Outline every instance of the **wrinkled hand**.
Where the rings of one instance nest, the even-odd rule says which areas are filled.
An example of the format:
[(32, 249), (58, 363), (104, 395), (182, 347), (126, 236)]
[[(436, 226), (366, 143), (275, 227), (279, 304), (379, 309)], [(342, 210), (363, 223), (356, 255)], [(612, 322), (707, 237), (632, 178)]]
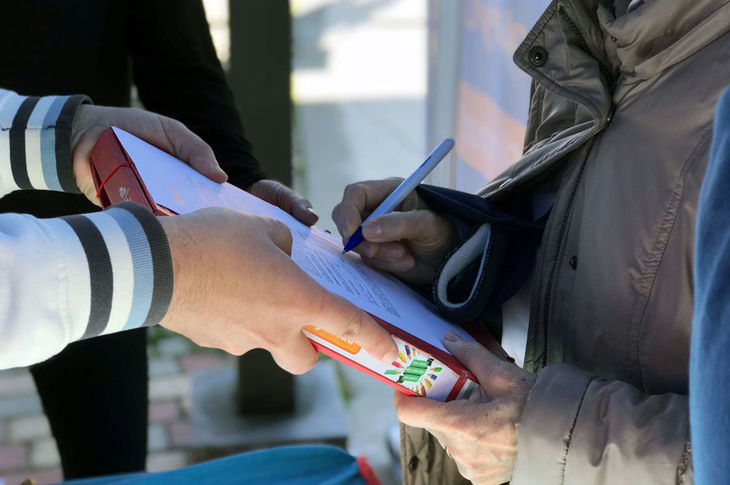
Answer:
[[(433, 279), (437, 266), (456, 241), (456, 234), (452, 223), (428, 209), (414, 190), (400, 205), (395, 211), (374, 219), (363, 226), (363, 236), (365, 240), (355, 250), (367, 264), (378, 269), (390, 272), (402, 279), (414, 283), (428, 283)], [(392, 178), (383, 180), (361, 182), (349, 185), (345, 189), (342, 201), (334, 208), (332, 216), (344, 242), (351, 236), (362, 222), (400, 183), (403, 179)]]
[(273, 180), (265, 179), (256, 182), (249, 187), (248, 191), (252, 194), (280, 208), (308, 226), (315, 224), (320, 217), (312, 210), (311, 203), (291, 189), (280, 183)]
[(136, 108), (127, 108), (81, 105), (73, 120), (71, 139), (71, 146), (74, 172), (79, 189), (92, 203), (99, 205), (91, 172), (91, 152), (101, 133), (111, 125), (117, 126), (171, 154), (215, 182), (221, 183), (227, 181), (227, 175), (219, 166), (212, 150), (204, 141), (179, 122), (170, 118)]
[(427, 429), (448, 452), (455, 461), (462, 476), (476, 484), (495, 485), (507, 482), (511, 479), (517, 448), (517, 437), (516, 424), (520, 417), (529, 393), (535, 381), (535, 376), (512, 363), (499, 359), (476, 342), (466, 342), (450, 332), (444, 340), (445, 347), (468, 369), (477, 377), (481, 387), (475, 389), (468, 399), (443, 403), (419, 397), (411, 397), (395, 392), (395, 405), (399, 419), (407, 425)]
[(230, 353), (240, 355), (255, 347), (269, 350), (279, 366), (290, 372), (298, 374), (308, 371), (317, 361), (317, 353), (300, 329), (307, 325), (315, 325), (331, 333), (356, 342), (376, 358), (389, 362), (397, 358), (397, 349), (391, 337), (364, 312), (342, 298), (326, 291), (298, 267), (290, 258), (292, 239), (288, 228), (280, 222), (222, 208), (208, 208), (185, 215), (159, 218), (168, 238), (173, 262), (174, 280), (173, 294), (169, 310), (160, 325), (185, 336), (202, 346), (220, 348)]

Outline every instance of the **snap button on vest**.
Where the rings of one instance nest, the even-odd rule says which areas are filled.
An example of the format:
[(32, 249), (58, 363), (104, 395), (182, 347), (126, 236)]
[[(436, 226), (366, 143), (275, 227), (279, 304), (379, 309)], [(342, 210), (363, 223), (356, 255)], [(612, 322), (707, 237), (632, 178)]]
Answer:
[(408, 465), (408, 469), (410, 472), (414, 472), (417, 468), (419, 464), (419, 458), (416, 456), (414, 456), (409, 460)]
[(533, 46), (528, 52), (528, 57), (531, 64), (535, 67), (540, 67), (544, 66), (547, 61), (548, 56), (548, 52), (544, 47), (540, 46)]

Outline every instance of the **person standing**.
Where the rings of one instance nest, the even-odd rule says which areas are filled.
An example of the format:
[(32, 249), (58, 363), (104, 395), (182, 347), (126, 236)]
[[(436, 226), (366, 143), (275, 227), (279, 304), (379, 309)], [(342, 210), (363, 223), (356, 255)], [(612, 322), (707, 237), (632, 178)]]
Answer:
[[(317, 221), (309, 203), (281, 184), (266, 179), (244, 134), (211, 39), (201, 0), (121, 0), (49, 2), (30, 0), (4, 3), (0, 17), (0, 58), (0, 86), (25, 94), (40, 96), (61, 93), (85, 93), (98, 105), (129, 106), (133, 84), (145, 108), (178, 120), (208, 143), (232, 183), (283, 208), (307, 224)], [(71, 344), (66, 350), (49, 361), (30, 367), (57, 443), (66, 479), (141, 470), (145, 469), (148, 405), (146, 335), (144, 328)], [(16, 191), (0, 200), (0, 212), (24, 212), (40, 217), (55, 217), (90, 212), (98, 209), (81, 195), (56, 192)]]
[[(450, 483), (511, 484), (618, 483), (691, 483), (693, 474), (688, 391), (690, 336), (694, 303), (694, 242), (698, 195), (709, 158), (715, 108), (730, 78), (730, 4), (725, 0), (647, 0), (643, 2), (588, 0), (553, 0), (515, 52), (514, 61), (533, 78), (523, 157), (476, 194), (424, 186), (398, 211), (366, 223), (362, 232), (368, 242), (358, 249), (368, 262), (416, 285), (431, 286), (433, 301), (446, 317), (463, 323), (481, 321), (497, 333), (510, 321), (492, 318), (521, 285), (529, 297), (529, 327), (525, 340), (524, 369), (502, 361), (478, 345), (454, 339), (444, 343), (478, 378), (482, 387), (467, 400), (443, 404), (396, 395), (397, 414), (403, 423), (401, 459), (404, 484)], [(344, 238), (349, 237), (368, 213), (397, 185), (396, 180), (361, 182), (348, 187), (333, 215)], [(542, 234), (525, 233), (524, 222), (545, 224)]]

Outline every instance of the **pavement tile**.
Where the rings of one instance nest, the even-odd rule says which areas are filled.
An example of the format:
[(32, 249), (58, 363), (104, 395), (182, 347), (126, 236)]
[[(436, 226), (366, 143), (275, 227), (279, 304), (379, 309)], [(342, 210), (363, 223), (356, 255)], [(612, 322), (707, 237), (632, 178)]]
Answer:
[(148, 427), (148, 451), (153, 452), (166, 450), (169, 446), (169, 441), (166, 428), (163, 424), (155, 424)]
[(192, 343), (188, 340), (182, 337), (176, 336), (171, 336), (160, 340), (157, 344), (157, 348), (162, 356), (169, 357), (174, 357), (189, 353)]
[(149, 387), (149, 400), (154, 401), (167, 400), (179, 398), (183, 398), (190, 395), (192, 391), (191, 379), (187, 375), (177, 375), (175, 376), (169, 376), (154, 378), (150, 380)]
[(56, 445), (55, 440), (51, 437), (34, 441), (31, 446), (31, 456), (30, 461), (31, 465), (37, 468), (47, 468), (59, 465), (60, 463), (60, 459)]
[(192, 426), (189, 421), (178, 421), (169, 425), (169, 432), (172, 445), (177, 448), (183, 448), (189, 446), (191, 442), (191, 436)]
[(180, 416), (180, 407), (175, 401), (161, 401), (157, 402), (151, 402), (149, 406), (149, 421), (152, 423), (163, 423), (173, 421)]
[(24, 468), (27, 463), (27, 449), (23, 446), (0, 446), (0, 472), (7, 471), (15, 471)]
[(32, 394), (36, 394), (36, 388), (32, 377), (28, 371), (25, 370), (21, 372), (17, 371), (4, 372), (0, 372), (0, 397), (15, 396)]
[(5, 418), (42, 413), (42, 407), (40, 399), (37, 394), (36, 394), (22, 396), (6, 397), (0, 398), (0, 419)]
[(180, 359), (180, 365), (183, 371), (187, 373), (191, 372), (209, 370), (215, 369), (219, 367), (223, 364), (224, 360), (221, 356), (211, 353), (199, 353), (185, 356)]
[(25, 416), (13, 419), (8, 422), (8, 441), (12, 443), (17, 443), (39, 438), (51, 437), (51, 432), (49, 422), (45, 415), (39, 414), (37, 415)]
[(149, 453), (147, 459), (147, 471), (152, 472), (163, 471), (181, 468), (182, 467), (187, 466), (188, 462), (187, 453), (183, 451), (166, 451), (168, 452)]
[(5, 485), (19, 485), (28, 478), (32, 478), (38, 485), (56, 484), (63, 481), (63, 476), (61, 468), (54, 468), (46, 470), (30, 471), (1, 476), (5, 483)]
[(155, 377), (173, 375), (180, 373), (180, 367), (174, 358), (168, 357), (163, 358), (149, 360), (149, 377)]

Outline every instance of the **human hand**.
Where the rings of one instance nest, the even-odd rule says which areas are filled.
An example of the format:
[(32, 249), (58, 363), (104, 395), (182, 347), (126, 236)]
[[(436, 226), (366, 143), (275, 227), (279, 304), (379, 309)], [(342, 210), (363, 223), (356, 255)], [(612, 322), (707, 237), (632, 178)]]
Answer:
[(419, 397), (412, 397), (396, 392), (394, 400), (398, 417), (405, 425), (427, 429), (455, 461), (462, 476), (478, 485), (497, 485), (510, 481), (517, 451), (517, 435), (516, 426), (535, 381), (535, 376), (512, 363), (499, 359), (476, 342), (468, 342), (451, 333), (444, 338), (444, 345), (460, 362), (476, 376), (480, 384), (467, 399), (444, 403)]
[[(367, 264), (378, 269), (390, 272), (402, 279), (414, 283), (426, 283), (432, 280), (438, 265), (456, 240), (455, 228), (451, 222), (429, 210), (414, 190), (394, 212), (377, 217), (363, 226), (363, 236), (365, 240), (355, 250)], [(400, 183), (402, 179), (390, 178), (385, 180), (367, 181), (348, 185), (345, 189), (342, 201), (334, 208), (332, 217), (345, 242), (351, 236), (362, 222)]]
[(208, 208), (185, 215), (159, 218), (169, 240), (173, 265), (174, 285), (170, 307), (161, 325), (185, 336), (202, 346), (220, 348), (230, 353), (240, 355), (254, 348), (264, 348), (270, 352), (279, 366), (292, 373), (298, 374), (308, 371), (317, 361), (317, 353), (300, 329), (307, 325), (315, 325), (334, 335), (357, 342), (374, 357), (389, 362), (397, 358), (397, 348), (391, 337), (365, 313), (344, 299), (325, 290), (298, 267), (290, 258), (292, 239), (288, 228), (280, 222), (222, 208)]
[(110, 126), (114, 125), (129, 132), (171, 154), (215, 182), (222, 183), (227, 180), (227, 174), (219, 167), (212, 150), (204, 141), (179, 122), (170, 118), (140, 109), (86, 105), (81, 105), (74, 118), (72, 126), (71, 141), (73, 168), (77, 184), (82, 193), (94, 204), (101, 205), (97, 197), (91, 170), (91, 152), (101, 133)]
[(263, 179), (252, 184), (248, 189), (250, 193), (280, 208), (293, 216), (301, 222), (308, 226), (315, 224), (320, 217), (312, 210), (311, 203), (291, 189), (284, 185), (273, 180)]

